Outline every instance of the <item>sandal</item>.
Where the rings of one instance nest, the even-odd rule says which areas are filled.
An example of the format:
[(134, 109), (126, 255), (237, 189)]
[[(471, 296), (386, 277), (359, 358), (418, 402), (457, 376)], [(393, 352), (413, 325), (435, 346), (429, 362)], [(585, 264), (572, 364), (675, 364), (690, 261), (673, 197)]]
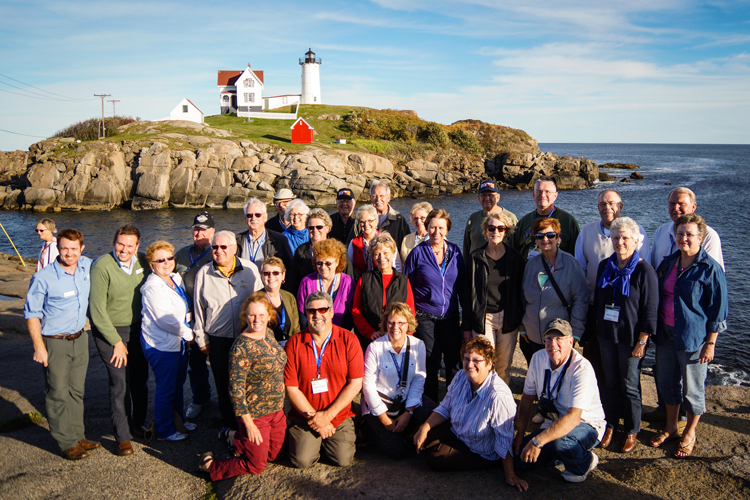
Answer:
[(683, 442), (685, 441), (680, 441), (677, 449), (674, 453), (675, 458), (685, 458), (689, 457), (692, 453), (695, 445), (697, 441), (697, 436), (688, 443)]
[(204, 453), (201, 457), (201, 463), (197, 466), (196, 470), (199, 472), (210, 473), (210, 466), (213, 461), (213, 453), (211, 451)]
[(653, 437), (649, 442), (651, 446), (657, 448), (663, 445), (664, 443), (675, 440), (680, 439), (680, 435), (678, 431), (672, 434), (666, 431), (662, 431), (662, 432)]

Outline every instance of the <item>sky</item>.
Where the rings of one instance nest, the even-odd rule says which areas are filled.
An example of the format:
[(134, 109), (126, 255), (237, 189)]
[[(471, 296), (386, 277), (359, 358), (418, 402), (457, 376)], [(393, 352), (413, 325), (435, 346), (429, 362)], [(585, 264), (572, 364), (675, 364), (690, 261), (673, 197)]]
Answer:
[[(152, 120), (165, 117), (186, 96), (208, 116), (219, 113), (217, 70), (242, 70), (249, 62), (253, 69), (264, 70), (265, 95), (300, 94), (301, 70), (298, 61), (310, 47), (323, 61), (320, 70), (323, 103), (414, 110), (424, 119), (446, 124), (470, 118), (524, 130), (540, 142), (749, 144), (750, 140), (750, 1), (633, 0), (505, 1), (496, 0), (252, 1), (64, 1), (4, 0), (0, 5), (0, 151), (24, 149), (70, 124), (101, 115), (101, 100), (93, 94), (112, 94), (118, 114)], [(105, 114), (112, 115), (112, 104), (105, 101)]]

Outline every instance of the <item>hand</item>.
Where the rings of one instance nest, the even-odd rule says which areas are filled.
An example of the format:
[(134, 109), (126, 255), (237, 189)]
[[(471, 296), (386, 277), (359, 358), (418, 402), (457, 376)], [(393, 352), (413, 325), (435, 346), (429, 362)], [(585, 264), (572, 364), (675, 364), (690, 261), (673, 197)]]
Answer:
[(715, 345), (713, 344), (705, 344), (701, 350), (700, 359), (700, 363), (703, 364), (710, 362), (714, 359)]
[(393, 420), (392, 420), (385, 412), (380, 415), (378, 415), (378, 418), (385, 429), (391, 432), (393, 432), (396, 426)]
[(250, 419), (249, 426), (247, 421), (245, 424), (249, 441), (256, 445), (259, 445), (263, 443), (263, 439), (261, 433), (255, 424)]
[(466, 343), (472, 338), (472, 331), (464, 331), (463, 334), (463, 342)]
[(536, 462), (540, 454), (541, 449), (534, 446), (533, 441), (529, 441), (526, 446), (521, 453), (521, 460), (524, 462)]
[(525, 333), (520, 333), (520, 335), (521, 339), (527, 343), (531, 342), (528, 339), (527, 333), (523, 332)]
[(411, 414), (407, 411), (398, 417), (395, 422), (395, 427), (392, 432), (397, 433), (403, 432), (406, 428), (410, 422)]
[(512, 443), (512, 448), (515, 455), (519, 455), (520, 453), (520, 447), (523, 441), (523, 434), (519, 432), (517, 432)]
[(325, 429), (329, 424), (330, 426), (332, 418), (328, 418), (327, 412), (323, 411), (319, 411), (314, 414), (308, 421), (308, 425), (314, 430), (319, 433), (321, 433), (321, 429)]
[(646, 347), (647, 346), (638, 344), (634, 348), (632, 352), (632, 357), (635, 358), (643, 358), (645, 354)]
[(204, 353), (205, 355), (209, 355), (211, 351), (210, 344), (205, 345), (207, 346), (201, 347), (200, 346), (200, 351)]
[(330, 422), (328, 425), (316, 431), (320, 435), (322, 439), (326, 439), (334, 435), (336, 431), (336, 429)]
[(528, 490), (528, 483), (514, 475), (506, 476), (505, 483), (511, 486), (515, 486), (518, 490), (522, 492)]
[(370, 339), (372, 341), (373, 341), (387, 334), (385, 332), (377, 331), (373, 333)]
[(121, 340), (113, 346), (113, 355), (109, 362), (111, 364), (118, 369), (122, 367), (127, 366), (127, 356), (128, 352), (125, 346), (123, 341)]
[(423, 445), (429, 431), (429, 426), (425, 423), (420, 427), (414, 437), (414, 443), (416, 447), (417, 453), (418, 453), (423, 449)]
[(35, 350), (33, 357), (33, 361), (40, 363), (45, 367), (49, 366), (48, 365), (48, 353), (45, 347), (40, 347), (41, 348)]

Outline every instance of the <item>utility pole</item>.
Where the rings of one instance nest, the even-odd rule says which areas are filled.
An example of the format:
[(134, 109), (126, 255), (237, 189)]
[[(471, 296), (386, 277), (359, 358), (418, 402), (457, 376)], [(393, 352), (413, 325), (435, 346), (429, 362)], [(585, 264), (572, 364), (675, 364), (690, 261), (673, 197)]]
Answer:
[(108, 94), (103, 94), (99, 95), (95, 94), (94, 96), (99, 97), (102, 99), (102, 112), (101, 127), (99, 128), (98, 139), (102, 139), (103, 138), (105, 134), (104, 117), (104, 99), (105, 97), (109, 97), (112, 95)]
[(115, 104), (116, 102), (120, 102), (120, 100), (107, 100), (107, 102), (111, 102), (113, 106), (113, 118), (116, 117), (115, 108)]

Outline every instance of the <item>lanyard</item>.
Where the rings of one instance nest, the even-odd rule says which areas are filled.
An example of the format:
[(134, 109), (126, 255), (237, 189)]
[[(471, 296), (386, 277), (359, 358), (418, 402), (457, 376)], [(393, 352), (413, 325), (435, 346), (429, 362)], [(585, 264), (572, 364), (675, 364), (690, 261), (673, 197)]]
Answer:
[(446, 272), (447, 266), (448, 261), (450, 256), (448, 252), (448, 247), (446, 243), (444, 243), (444, 258), (443, 262), (441, 266), (441, 274), (444, 278)]
[(605, 227), (604, 226), (602, 221), (600, 219), (600, 227), (602, 232), (605, 237), (609, 238), (611, 237), (611, 233), (608, 235)]
[[(563, 369), (551, 390), (550, 391), (549, 384), (551, 376), (551, 370), (545, 370), (545, 386), (546, 398), (553, 400), (557, 398), (552, 398), (552, 394), (556, 389), (559, 396), (559, 387), (564, 376), (572, 360), (572, 351)], [(545, 396), (545, 394), (542, 395)]]
[(332, 330), (323, 343), (320, 352), (320, 356), (318, 356), (317, 347), (314, 339), (310, 333), (310, 338), (312, 345), (315, 360), (317, 367), (316, 379), (320, 379), (321, 371), (321, 365), (324, 354), (325, 349), (328, 344), (330, 340), (332, 335)]
[[(331, 293), (330, 295), (333, 301), (338, 293), (338, 289), (336, 287), (337, 283), (336, 280), (336, 276), (338, 275), (334, 275), (333, 284), (332, 282)], [(327, 292), (324, 288), (322, 278), (321, 279), (319, 272), (318, 274), (319, 291), (328, 293)], [(340, 282), (340, 277), (339, 280)]]
[(211, 250), (211, 246), (210, 245), (195, 259), (193, 259), (192, 254), (191, 252), (188, 252), (191, 261), (191, 265), (188, 267), (186, 271), (188, 271), (198, 262)]
[[(403, 363), (400, 367), (397, 359), (398, 359), (396, 355), (393, 352), (389, 351), (389, 353), (391, 356), (394, 363), (395, 367), (396, 368), (399, 380), (401, 379), (402, 375)], [(399, 357), (403, 357), (405, 355), (405, 351), (403, 351)]]
[[(554, 206), (552, 210), (548, 215), (541, 217), (552, 217), (552, 216), (556, 210), (556, 209)], [(537, 216), (538, 215), (536, 210), (534, 211), (533, 220), (536, 220)]]
[[(173, 282), (175, 285), (175, 290), (177, 294), (181, 297), (185, 304), (186, 308), (186, 317), (188, 312), (189, 314), (190, 308), (190, 304), (185, 291), (182, 287), (182, 286), (176, 283), (174, 283), (174, 279)], [(185, 323), (188, 327), (189, 325), (187, 321), (186, 320)]]
[[(285, 308), (283, 300), (279, 291), (279, 298), (281, 310), (281, 315), (280, 313), (281, 318), (279, 321), (279, 326), (282, 332), (284, 332), (285, 324), (286, 326), (285, 309)], [(265, 295), (267, 299), (271, 302), (270, 298), (267, 292), (265, 292)]]
[(262, 247), (261, 243), (262, 236), (255, 241), (256, 245), (254, 252), (253, 249), (253, 242), (248, 231), (247, 237), (248, 241), (249, 257), (254, 264), (257, 258), (258, 254)]

